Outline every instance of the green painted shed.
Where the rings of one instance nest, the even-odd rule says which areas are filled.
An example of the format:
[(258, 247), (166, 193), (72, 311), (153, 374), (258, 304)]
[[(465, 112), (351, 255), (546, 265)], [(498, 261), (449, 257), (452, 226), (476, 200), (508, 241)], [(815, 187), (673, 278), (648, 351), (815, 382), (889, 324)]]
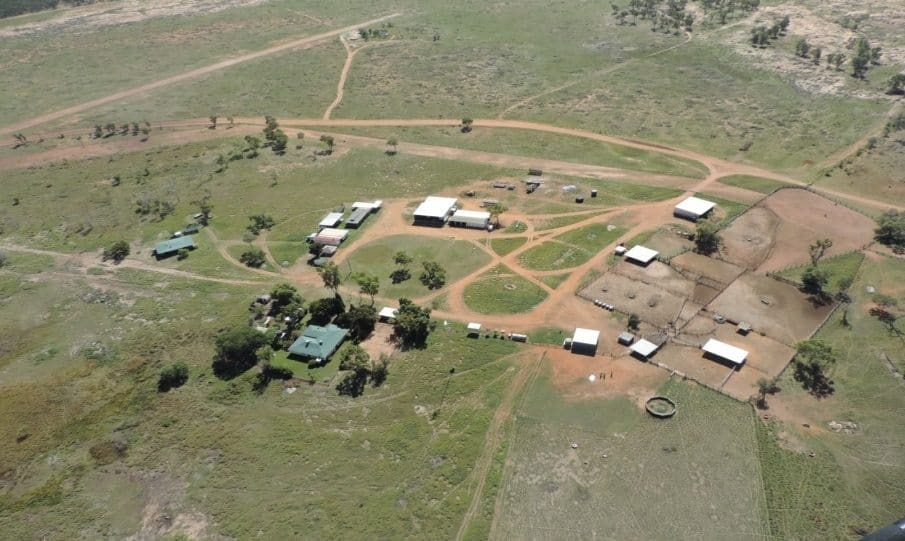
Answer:
[(156, 243), (154, 250), (155, 255), (158, 259), (172, 255), (182, 249), (194, 249), (196, 246), (193, 236), (183, 236)]

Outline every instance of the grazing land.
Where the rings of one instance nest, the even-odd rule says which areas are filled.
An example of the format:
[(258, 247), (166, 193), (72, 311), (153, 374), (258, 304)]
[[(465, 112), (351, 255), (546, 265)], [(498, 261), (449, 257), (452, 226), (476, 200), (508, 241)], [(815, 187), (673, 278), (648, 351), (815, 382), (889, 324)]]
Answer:
[[(0, 10), (0, 385), (0, 530), (10, 539), (661, 539), (856, 539), (897, 519), (905, 504), (905, 415), (903, 170), (905, 25), (899, 0), (872, 0), (854, 10), (843, 0), (767, 2), (652, 2), (578, 3), (411, 0), (106, 0), (5, 17), (57, 3), (12, 1)], [(674, 207), (692, 194), (717, 204), (705, 221), (689, 222)], [(644, 407), (657, 394), (676, 403), (674, 416), (656, 419)], [(645, 265), (622, 259), (622, 249), (641, 244), (659, 253)], [(710, 339), (742, 349), (714, 351)]]

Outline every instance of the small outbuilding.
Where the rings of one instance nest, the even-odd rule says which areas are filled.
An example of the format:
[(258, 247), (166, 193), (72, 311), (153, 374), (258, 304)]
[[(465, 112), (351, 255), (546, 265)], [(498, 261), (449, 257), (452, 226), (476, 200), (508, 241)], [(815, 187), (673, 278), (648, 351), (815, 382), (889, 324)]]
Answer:
[(321, 229), (326, 228), (334, 228), (342, 222), (343, 214), (342, 212), (331, 212), (321, 220), (319, 224), (318, 224)]
[(703, 345), (701, 349), (705, 352), (705, 356), (709, 356), (719, 361), (726, 362), (736, 367), (740, 367), (745, 361), (749, 352), (742, 349), (712, 338)]
[(642, 338), (630, 346), (632, 353), (645, 359), (650, 357), (658, 350), (660, 346), (652, 342)]
[(347, 229), (352, 229), (360, 227), (361, 225), (367, 218), (371, 214), (372, 210), (369, 208), (363, 207), (359, 207), (361, 208), (354, 209), (350, 216), (346, 221), (346, 225), (345, 225)]
[(398, 309), (390, 307), (384, 307), (378, 312), (378, 317), (380, 321), (390, 321), (395, 320)]
[(416, 208), (413, 214), (414, 224), (427, 226), (442, 227), (446, 222), (449, 217), (455, 210), (457, 199), (446, 197), (429, 196)]
[(624, 258), (641, 265), (646, 266), (658, 256), (658, 252), (654, 250), (641, 245), (636, 245), (624, 253)]
[(450, 226), (480, 229), (486, 229), (490, 221), (491, 213), (484, 211), (473, 211), (459, 209), (449, 219)]
[(308, 325), (302, 334), (289, 348), (290, 355), (299, 358), (326, 361), (335, 352), (345, 339), (349, 331), (332, 324), (326, 326)]
[(313, 241), (318, 244), (334, 246), (337, 246), (343, 242), (350, 232), (345, 230), (330, 228), (324, 228), (314, 236)]
[(635, 338), (634, 334), (627, 332), (622, 332), (618, 337), (618, 343), (624, 345), (629, 346), (634, 342)]
[(716, 203), (692, 196), (687, 198), (674, 207), (674, 216), (694, 221), (698, 220), (705, 217), (715, 208)]
[(321, 248), (319, 255), (322, 257), (331, 257), (337, 253), (338, 247), (333, 245), (326, 245)]
[(742, 321), (737, 324), (737, 333), (744, 335), (746, 335), (751, 332), (753, 328), (751, 324), (745, 321)]
[(467, 324), (467, 336), (478, 336), (482, 327), (480, 323), (475, 322), (471, 322)]
[(194, 249), (196, 246), (193, 236), (181, 236), (160, 242), (155, 245), (154, 254), (157, 259), (161, 259), (175, 254), (182, 249)]
[(571, 339), (571, 352), (595, 356), (599, 340), (600, 331), (582, 328), (576, 328)]
[(382, 208), (383, 200), (376, 200), (371, 202), (361, 202), (357, 201), (352, 204), (351, 209), (356, 210), (362, 208), (366, 208), (370, 211), (376, 213)]

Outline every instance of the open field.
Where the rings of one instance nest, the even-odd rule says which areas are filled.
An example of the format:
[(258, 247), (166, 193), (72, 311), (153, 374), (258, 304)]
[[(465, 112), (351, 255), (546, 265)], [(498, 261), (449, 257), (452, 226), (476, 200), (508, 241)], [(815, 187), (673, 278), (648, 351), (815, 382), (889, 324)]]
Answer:
[[(763, 491), (756, 454), (755, 419), (747, 407), (708, 390), (678, 381), (669, 381), (657, 391), (675, 400), (679, 412), (673, 420), (654, 420), (628, 398), (565, 400), (546, 378), (539, 378), (526, 394), (516, 422), (516, 432), (505, 473), (499, 527), (494, 538), (535, 538), (563, 534), (573, 538), (595, 537), (684, 539), (727, 536), (736, 539), (761, 539), (763, 535)], [(712, 431), (712, 416), (720, 417), (720, 432)], [(656, 516), (650, 515), (650, 508), (658, 508)]]
[[(419, 280), (423, 262), (430, 260), (437, 261), (447, 272), (447, 283), (454, 282), (490, 261), (488, 255), (471, 243), (459, 240), (420, 237), (415, 235), (399, 235), (385, 237), (357, 248), (341, 265), (342, 270), (349, 273), (364, 272), (379, 277), (381, 293), (392, 298), (405, 297), (413, 298), (424, 294), (429, 291)], [(404, 251), (414, 259), (409, 267), (412, 277), (404, 282), (393, 284), (389, 274), (397, 267), (393, 261), (393, 255), (398, 251)]]
[[(695, 21), (691, 30), (651, 31), (647, 17), (625, 24), (598, 3), (407, 0), (112, 0), (0, 21), (0, 177), (0, 470), (0, 530), (10, 539), (743, 539), (850, 539), (890, 522), (905, 505), (903, 312), (905, 264), (873, 241), (876, 213), (903, 205), (901, 131), (882, 132), (903, 105), (882, 86), (905, 65), (899, 0), (870, 0), (855, 13), (843, 0), (770, 2), (721, 22), (697, 0), (685, 4)], [(426, 330), (414, 316), (379, 322), (369, 337), (366, 310), (333, 319), (355, 332), (317, 368), (290, 358), (286, 348), (327, 306), (311, 302), (336, 294), (346, 305), (394, 306), (401, 296), (432, 310)], [(378, 198), (384, 203), (333, 255), (341, 285), (307, 264), (310, 236), (326, 213)], [(460, 210), (497, 198), (504, 207), (495, 230), (412, 226), (412, 211), (426, 195), (456, 196)], [(834, 392), (819, 400), (806, 392), (788, 367), (796, 343), (815, 332), (839, 354), (827, 371)], [(722, 246), (711, 258), (692, 252), (694, 224), (673, 217), (673, 204), (694, 193), (717, 202)], [(823, 259), (831, 293), (852, 286), (825, 305), (772, 275), (798, 280), (811, 244), (826, 237), (834, 243)], [(864, 80), (794, 55), (798, 39), (851, 58), (862, 35), (876, 48)], [(192, 221), (209, 202), (212, 216), (187, 258), (154, 259), (150, 250)], [(647, 363), (616, 339), (628, 327), (629, 313), (641, 316), (634, 336), (666, 342)], [(738, 371), (704, 356), (699, 346), (712, 337), (750, 352)], [(655, 248), (662, 259), (642, 268), (610, 253), (618, 240)], [(561, 346), (578, 326), (600, 331), (596, 355), (577, 355)], [(750, 47), (751, 28), (788, 16), (791, 25), (763, 48)], [(653, 394), (665, 394), (679, 406), (675, 417), (657, 421), (642, 408)], [(425, 261), (439, 262), (446, 282), (430, 290), (418, 280)], [(186, 364), (189, 380), (169, 390), (159, 384), (163, 368)], [(237, 260), (250, 245), (264, 250), (268, 264), (252, 270)], [(412, 256), (409, 280), (392, 284), (397, 250)], [(779, 390), (754, 408), (759, 378), (778, 378)], [(102, 260), (102, 251), (123, 239), (130, 248), (123, 261)], [(528, 194), (522, 181), (530, 168), (543, 169), (544, 185)], [(377, 276), (379, 292), (360, 293), (357, 272)], [(214, 351), (227, 349), (236, 365), (236, 375), (224, 373)], [(275, 115), (287, 140), (265, 128), (263, 115)], [(357, 340), (369, 358), (340, 361)], [(249, 217), (264, 214), (272, 224), (253, 234)], [(302, 303), (280, 294), (280, 282), (296, 286)], [(467, 321), (484, 325), (479, 339), (465, 337)], [(508, 339), (503, 329), (525, 332), (528, 345)], [(592, 305), (594, 298), (617, 306), (614, 312)], [(754, 332), (738, 333), (736, 321), (750, 322)]]
[(477, 312), (485, 314), (500, 313), (513, 313), (526, 312), (545, 299), (546, 293), (542, 288), (522, 277), (514, 274), (504, 267), (496, 267), (479, 277), (465, 288), (464, 301), (468, 307)]

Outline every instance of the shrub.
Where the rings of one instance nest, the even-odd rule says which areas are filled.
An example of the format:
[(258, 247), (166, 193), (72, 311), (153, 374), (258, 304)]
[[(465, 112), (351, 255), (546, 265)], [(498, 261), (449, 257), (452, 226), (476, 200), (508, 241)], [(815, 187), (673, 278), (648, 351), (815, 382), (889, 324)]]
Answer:
[(186, 383), (189, 375), (188, 366), (183, 362), (176, 362), (167, 366), (161, 370), (158, 381), (158, 391), (162, 392), (166, 392), (172, 389), (180, 387)]

